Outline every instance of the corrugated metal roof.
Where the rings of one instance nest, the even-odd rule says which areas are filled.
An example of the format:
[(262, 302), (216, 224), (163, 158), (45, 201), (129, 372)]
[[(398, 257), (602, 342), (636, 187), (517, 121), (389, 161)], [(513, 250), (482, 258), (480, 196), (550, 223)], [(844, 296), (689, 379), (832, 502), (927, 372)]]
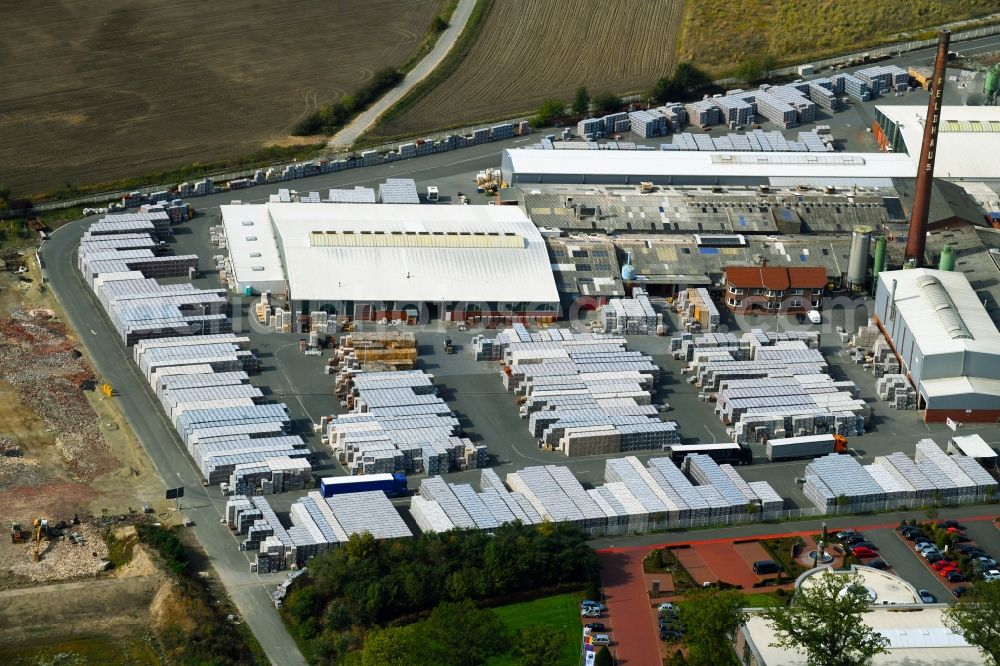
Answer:
[(524, 149), (505, 149), (502, 156), (504, 168), (509, 165), (516, 174), (568, 175), (572, 174), (630, 176), (682, 176), (725, 177), (729, 176), (761, 178), (780, 177), (817, 177), (828, 183), (831, 179), (884, 179), (896, 177), (913, 177), (916, 172), (915, 161), (909, 155), (892, 153), (845, 153), (827, 154), (805, 153), (756, 153), (746, 154), (711, 151), (567, 151)]
[[(891, 294), (895, 282), (895, 307), (906, 322), (917, 343), (925, 355), (963, 351), (1000, 354), (1000, 334), (966, 277), (960, 272), (935, 270), (923, 268), (883, 272), (879, 274), (880, 288)], [(931, 282), (928, 278), (935, 278), (936, 284)]]

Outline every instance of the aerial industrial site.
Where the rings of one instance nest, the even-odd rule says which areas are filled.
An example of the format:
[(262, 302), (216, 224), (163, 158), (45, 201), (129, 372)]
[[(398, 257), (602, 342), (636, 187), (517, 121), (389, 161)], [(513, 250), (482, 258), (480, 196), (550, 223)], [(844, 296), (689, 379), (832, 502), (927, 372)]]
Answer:
[[(427, 37), (384, 90), (369, 89), (310, 129), (323, 145), (314, 154), (227, 165), (35, 198), (22, 169), (0, 193), (4, 271), (0, 288), (0, 504), (12, 538), (0, 548), (1, 658), (5, 663), (490, 664), (979, 664), (1000, 658), (977, 622), (1000, 606), (1000, 514), (993, 510), (1000, 494), (1000, 26), (986, 9), (968, 25), (919, 25), (923, 34), (779, 62), (744, 77), (712, 74), (685, 89), (679, 65), (667, 93), (639, 92), (631, 78), (612, 103), (580, 86), (575, 101), (545, 99), (539, 112), (452, 129), (469, 117), (466, 108), (435, 130), (396, 136), (439, 95), (498, 30), (493, 2), (426, 2)], [(846, 656), (833, 659), (795, 628), (819, 626)]]

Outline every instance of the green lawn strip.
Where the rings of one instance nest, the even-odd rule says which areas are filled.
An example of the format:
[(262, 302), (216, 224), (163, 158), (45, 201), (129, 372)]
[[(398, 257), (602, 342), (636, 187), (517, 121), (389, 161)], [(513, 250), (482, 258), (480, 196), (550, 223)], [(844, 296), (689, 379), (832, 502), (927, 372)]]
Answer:
[[(512, 639), (511, 648), (518, 630), (530, 626), (547, 625), (557, 628), (565, 637), (566, 643), (561, 662), (552, 666), (574, 666), (579, 663), (581, 646), (581, 629), (579, 603), (583, 597), (582, 593), (573, 592), (497, 607), (491, 609), (501, 618)], [(492, 658), (487, 662), (489, 666), (507, 666), (514, 663), (511, 652)]]

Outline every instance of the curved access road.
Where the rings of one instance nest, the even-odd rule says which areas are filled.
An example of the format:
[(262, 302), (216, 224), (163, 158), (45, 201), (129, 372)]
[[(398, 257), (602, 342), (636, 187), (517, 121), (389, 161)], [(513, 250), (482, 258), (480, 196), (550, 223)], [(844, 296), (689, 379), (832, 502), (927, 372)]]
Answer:
[(475, 4), (475, 0), (459, 0), (448, 27), (439, 37), (433, 49), (408, 73), (400, 84), (389, 91), (366, 110), (354, 118), (352, 122), (331, 138), (328, 144), (331, 148), (348, 148), (384, 113), (401, 99), (441, 63), (446, 55), (454, 45), (468, 22)]

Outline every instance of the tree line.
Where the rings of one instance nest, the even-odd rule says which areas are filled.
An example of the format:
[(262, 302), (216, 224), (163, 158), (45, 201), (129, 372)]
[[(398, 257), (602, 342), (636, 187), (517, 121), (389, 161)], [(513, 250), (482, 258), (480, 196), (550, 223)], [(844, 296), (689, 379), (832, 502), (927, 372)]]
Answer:
[[(308, 573), (297, 580), (286, 599), (282, 613), (290, 629), (315, 662), (331, 663), (347, 652), (360, 648), (366, 632), (375, 627), (412, 620), (442, 604), (482, 601), (515, 595), (536, 593), (559, 586), (595, 584), (600, 575), (596, 554), (586, 545), (581, 531), (569, 525), (548, 523), (533, 527), (517, 523), (502, 526), (493, 532), (456, 530), (441, 534), (425, 533), (414, 539), (380, 542), (369, 535), (353, 536), (345, 546), (311, 559)], [(393, 632), (390, 643), (405, 642), (406, 633)], [(440, 613), (452, 613), (450, 606)]]
[[(606, 91), (600, 92), (592, 97), (585, 86), (580, 86), (575, 92), (573, 100), (570, 104), (558, 99), (548, 99), (543, 101), (533, 120), (533, 124), (540, 127), (551, 126), (567, 118), (582, 118), (590, 114), (600, 116), (619, 111), (623, 108), (623, 100), (619, 95)], [(660, 77), (646, 93), (647, 101), (662, 104), (673, 101), (685, 101), (711, 86), (712, 80), (710, 76), (690, 63), (679, 63), (671, 75)]]
[(372, 78), (352, 94), (346, 95), (340, 99), (308, 115), (296, 123), (291, 134), (298, 136), (308, 136), (318, 134), (332, 135), (348, 124), (355, 115), (368, 107), (385, 93), (400, 83), (405, 75), (400, 69), (387, 67), (376, 72)]

